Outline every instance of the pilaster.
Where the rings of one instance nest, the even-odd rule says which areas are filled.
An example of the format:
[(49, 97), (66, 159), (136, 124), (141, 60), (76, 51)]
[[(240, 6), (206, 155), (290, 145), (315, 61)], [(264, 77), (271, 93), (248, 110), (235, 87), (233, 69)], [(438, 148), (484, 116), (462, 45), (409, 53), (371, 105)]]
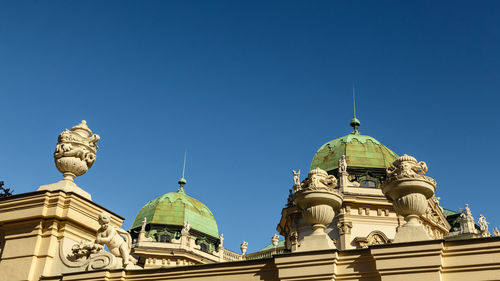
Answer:
[(376, 268), (381, 277), (381, 281), (398, 281), (402, 280), (409, 281), (441, 281), (441, 271), (443, 263), (444, 240), (427, 240), (429, 241), (400, 243), (370, 246), (370, 251), (375, 261)]
[(280, 281), (284, 281), (313, 280), (317, 281), (321, 280), (330, 281), (334, 280), (337, 273), (338, 251), (336, 250), (326, 250), (324, 251), (318, 251), (298, 253), (291, 255), (281, 255), (275, 256), (275, 265), (278, 271), (278, 276)]

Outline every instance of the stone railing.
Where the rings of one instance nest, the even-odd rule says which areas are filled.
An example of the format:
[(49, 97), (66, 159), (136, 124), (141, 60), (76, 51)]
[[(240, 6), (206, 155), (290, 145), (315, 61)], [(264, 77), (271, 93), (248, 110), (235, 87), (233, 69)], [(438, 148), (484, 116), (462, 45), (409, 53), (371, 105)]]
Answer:
[(277, 248), (273, 248), (263, 251), (261, 251), (249, 254), (245, 256), (245, 259), (248, 260), (253, 260), (258, 259), (269, 258), (275, 255), (284, 253), (285, 249), (284, 247), (279, 247)]
[(224, 252), (222, 252), (222, 257), (223, 261), (235, 261), (242, 260), (243, 258), (243, 256), (239, 254), (226, 249), (220, 249)]

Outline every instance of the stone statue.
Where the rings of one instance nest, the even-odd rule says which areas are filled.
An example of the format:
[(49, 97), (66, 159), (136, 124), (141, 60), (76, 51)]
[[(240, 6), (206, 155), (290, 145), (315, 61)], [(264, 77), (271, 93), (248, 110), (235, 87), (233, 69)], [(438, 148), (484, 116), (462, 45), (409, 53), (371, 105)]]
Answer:
[(342, 173), (346, 173), (347, 171), (347, 163), (345, 155), (342, 155), (341, 159), (339, 159), (338, 164), (338, 170), (339, 174)]
[(181, 234), (184, 235), (189, 235), (189, 232), (191, 227), (188, 221), (185, 221), (184, 224), (183, 229), (182, 227)]
[(472, 215), (471, 211), (467, 203), (464, 210), (460, 208), (461, 215), (460, 213), (460, 233), (465, 234), (471, 233), (475, 233), (476, 232), (474, 219)]
[(274, 234), (271, 240), (273, 247), (276, 248), (279, 242), (279, 236), (276, 234)]
[(242, 253), (242, 255), (245, 255), (248, 247), (248, 242), (245, 241), (244, 240), (240, 246), (240, 249)]
[(223, 248), (223, 243), (224, 239), (223, 234), (220, 234), (219, 238), (220, 242), (219, 244), (219, 248)]
[(141, 232), (145, 232), (145, 228), (147, 223), (147, 219), (145, 216), (142, 222), (141, 228)]
[(293, 196), (292, 189), (289, 189), (289, 195), (287, 199), (287, 205), (285, 206), (289, 207), (293, 206)]
[(480, 215), (478, 219), (478, 222), (480, 226), (481, 231), (483, 232), (487, 232), (488, 230), (488, 225), (489, 223), (487, 222), (485, 217), (481, 214)]
[(499, 237), (500, 236), (500, 232), (498, 228), (496, 226), (493, 231), (493, 233), (495, 237)]
[(117, 257), (121, 257), (123, 262), (123, 267), (126, 267), (130, 264), (134, 264), (138, 261), (136, 259), (129, 255), (131, 246), (131, 238), (129, 233), (122, 229), (110, 225), (110, 218), (109, 214), (101, 213), (98, 218), (99, 224), (102, 226), (98, 229), (96, 238), (95, 243), (102, 245), (106, 245), (109, 249), (110, 253)]
[(297, 173), (295, 170), (292, 170), (294, 183), (294, 187), (299, 187), (300, 185), (300, 168)]

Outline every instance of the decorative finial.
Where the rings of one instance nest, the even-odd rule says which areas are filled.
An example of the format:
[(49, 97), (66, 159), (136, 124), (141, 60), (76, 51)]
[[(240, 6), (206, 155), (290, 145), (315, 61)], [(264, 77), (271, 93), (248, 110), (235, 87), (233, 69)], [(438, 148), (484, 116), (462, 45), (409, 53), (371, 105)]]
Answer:
[(185, 193), (183, 187), (187, 182), (185, 178), (184, 177), (186, 165), (186, 158), (187, 150), (185, 150), (184, 161), (183, 169), (182, 171), (182, 175), (178, 182), (178, 183), (180, 186), (178, 190), (178, 192)]
[(97, 143), (100, 138), (98, 134), (92, 134), (92, 132), (88, 127), (84, 119), (79, 124), (75, 126), (70, 130), (64, 130), (59, 136), (55, 151), (53, 155), (56, 167), (63, 175), (63, 179), (56, 183), (40, 186), (38, 190), (61, 190), (65, 192), (72, 192), (85, 198), (91, 200), (91, 195), (76, 185), (73, 179), (84, 174), (92, 167), (96, 159), (96, 153), (98, 148)]
[(360, 121), (356, 118), (355, 101), (355, 88), (353, 83), (353, 118), (350, 122), (350, 124), (354, 129), (353, 133), (355, 134), (359, 134), (358, 129), (358, 128), (360, 125)]

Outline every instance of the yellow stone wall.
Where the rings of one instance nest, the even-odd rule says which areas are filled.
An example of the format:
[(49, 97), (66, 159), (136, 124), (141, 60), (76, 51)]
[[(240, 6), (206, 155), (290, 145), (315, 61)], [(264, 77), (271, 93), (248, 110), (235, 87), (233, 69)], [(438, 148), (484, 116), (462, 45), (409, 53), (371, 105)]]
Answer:
[(500, 280), (500, 237), (485, 238), (456, 241), (431, 240), (427, 241), (373, 246), (364, 249), (337, 251), (339, 250), (329, 250), (278, 255), (272, 258), (259, 260), (157, 269), (129, 270), (114, 270), (76, 273), (44, 278), (41, 280), (54, 281), (85, 280), (89, 281), (106, 280), (137, 281), (141, 280), (224, 281), (228, 280), (249, 281), (265, 280), (272, 281), (322, 280), (365, 281), (455, 281)]
[(2, 253), (0, 261), (0, 281), (30, 280), (39, 280), (40, 275), (48, 275), (61, 274), (63, 266), (59, 258), (59, 244), (62, 239), (69, 241), (78, 242), (82, 240), (95, 240), (95, 234), (99, 226), (97, 219), (98, 213), (107, 212), (112, 216), (112, 225), (121, 226), (123, 219), (93, 202), (73, 193), (67, 193), (60, 191), (37, 191), (39, 192), (25, 193), (0, 200), (0, 233), (2, 244)]

